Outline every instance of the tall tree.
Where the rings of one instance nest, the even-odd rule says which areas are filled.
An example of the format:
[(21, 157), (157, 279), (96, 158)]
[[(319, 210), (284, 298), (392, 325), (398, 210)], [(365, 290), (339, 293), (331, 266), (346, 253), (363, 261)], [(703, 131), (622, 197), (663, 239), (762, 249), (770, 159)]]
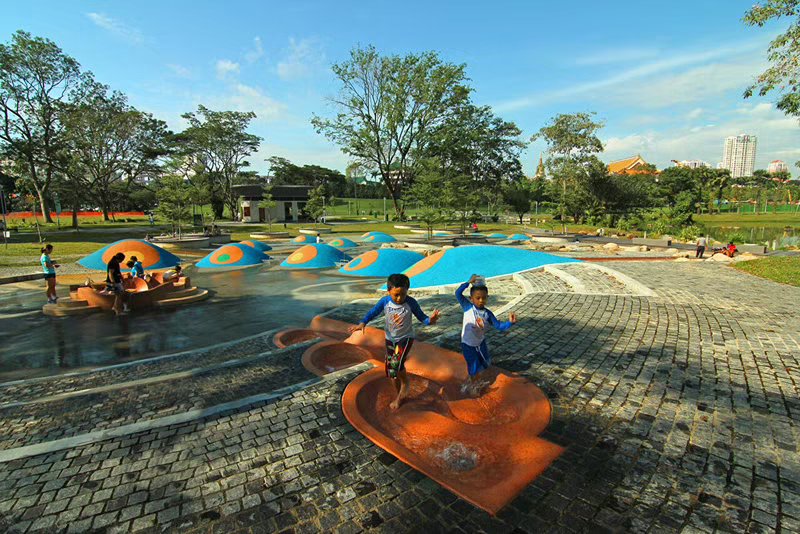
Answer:
[(416, 166), (430, 141), (433, 131), (453, 114), (459, 104), (468, 98), (470, 90), (465, 84), (464, 65), (445, 63), (433, 52), (400, 56), (381, 56), (373, 46), (353, 48), (349, 60), (333, 65), (332, 70), (340, 84), (339, 94), (331, 99), (336, 109), (335, 118), (313, 117), (312, 123), (317, 131), (339, 145), (345, 154), (378, 171), (400, 219), (403, 215), (402, 192), (412, 181)]
[(124, 192), (129, 192), (131, 184), (140, 177), (155, 177), (159, 172), (158, 159), (168, 153), (166, 124), (149, 114), (138, 111), (129, 105), (126, 96), (116, 91), (110, 92), (106, 86), (94, 83), (92, 89), (79, 103), (65, 106), (60, 118), (65, 128), (65, 145), (69, 153), (68, 173), (76, 173), (84, 177), (102, 209), (104, 220), (109, 220), (114, 188), (119, 191), (118, 185), (124, 185)]
[(168, 175), (163, 177), (159, 180), (158, 187), (156, 194), (158, 202), (157, 213), (172, 224), (173, 230), (177, 232), (179, 239), (181, 236), (181, 223), (186, 222), (191, 217), (190, 208), (192, 200), (192, 193), (191, 186), (180, 176)]
[(24, 164), (25, 175), (36, 192), (40, 206), (46, 220), (52, 223), (48, 202), (48, 195), (57, 171), (56, 162), (62, 139), (63, 128), (57, 118), (60, 105), (74, 100), (82, 83), (82, 77), (78, 62), (66, 54), (53, 41), (37, 37), (20, 30), (14, 34), (10, 44), (0, 44), (0, 136), (6, 156)]
[(249, 167), (248, 157), (258, 149), (262, 138), (247, 132), (250, 122), (257, 116), (252, 112), (224, 111), (214, 111), (200, 105), (197, 111), (181, 115), (191, 125), (177, 137), (183, 149), (182, 154), (194, 171), (207, 175), (212, 186), (212, 204), (216, 217), (222, 218), (223, 207), (227, 207), (232, 215), (236, 215), (238, 199), (231, 188), (238, 183), (245, 168)]
[(603, 123), (594, 120), (595, 112), (572, 114), (559, 114), (532, 136), (531, 141), (542, 139), (548, 144), (548, 156), (546, 164), (552, 176), (560, 186), (561, 191), (560, 200), (560, 213), (562, 224), (566, 229), (566, 217), (569, 185), (576, 186), (585, 175), (584, 165), (590, 157), (603, 151), (602, 143), (596, 134), (599, 129), (603, 127)]
[[(752, 6), (746, 13), (743, 20), (747, 25), (762, 27), (770, 21), (786, 18), (792, 19), (789, 28), (772, 40), (768, 48), (768, 59), (771, 65), (757, 77), (756, 82), (745, 90), (744, 97), (748, 98), (754, 95), (765, 96), (776, 89), (779, 95), (776, 106), (786, 114), (800, 117), (800, 0), (765, 0)], [(800, 168), (800, 160), (795, 164)]]

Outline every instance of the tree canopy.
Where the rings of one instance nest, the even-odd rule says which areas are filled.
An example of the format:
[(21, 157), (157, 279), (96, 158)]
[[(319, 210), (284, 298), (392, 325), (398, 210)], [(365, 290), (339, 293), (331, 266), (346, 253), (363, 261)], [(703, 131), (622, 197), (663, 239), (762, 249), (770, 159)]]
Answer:
[(399, 218), (403, 215), (402, 193), (412, 180), (418, 163), (424, 154), (437, 127), (446, 122), (456, 110), (458, 105), (468, 98), (470, 90), (466, 85), (465, 66), (443, 62), (435, 52), (414, 54), (381, 56), (375, 47), (354, 47), (348, 60), (333, 65), (332, 70), (339, 83), (339, 94), (331, 98), (336, 114), (329, 118), (314, 115), (312, 121), (315, 129), (340, 146), (345, 154), (379, 173)]

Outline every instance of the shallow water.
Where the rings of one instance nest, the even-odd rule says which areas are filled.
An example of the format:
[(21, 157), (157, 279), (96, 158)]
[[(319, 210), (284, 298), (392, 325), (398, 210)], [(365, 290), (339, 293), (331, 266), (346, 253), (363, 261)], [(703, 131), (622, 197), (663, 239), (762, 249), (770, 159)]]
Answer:
[(731, 234), (741, 234), (746, 238), (744, 242), (756, 244), (771, 243), (776, 240), (780, 243), (781, 238), (800, 236), (800, 227), (785, 227), (738, 225), (714, 225), (704, 224), (703, 227), (708, 235), (714, 239), (721, 242), (726, 241)]
[[(184, 308), (143, 312), (119, 318), (110, 313), (96, 313), (84, 316), (56, 318), (41, 314), (44, 290), (31, 289), (32, 284), (3, 287), (0, 295), (0, 382), (41, 375), (62, 373), (81, 368), (106, 365), (168, 353), (203, 347), (286, 326), (304, 326), (317, 314), (355, 299), (375, 295), (376, 281), (335, 276), (332, 271), (291, 271), (266, 267), (210, 274), (190, 270), (191, 284), (214, 291), (210, 299)], [(66, 296), (66, 287), (60, 285), (59, 296)]]

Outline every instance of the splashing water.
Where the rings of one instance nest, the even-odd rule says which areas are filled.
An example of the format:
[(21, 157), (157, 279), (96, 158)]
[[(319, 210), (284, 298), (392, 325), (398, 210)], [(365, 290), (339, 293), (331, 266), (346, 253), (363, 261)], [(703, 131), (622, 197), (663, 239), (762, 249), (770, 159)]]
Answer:
[(459, 442), (455, 442), (437, 452), (431, 451), (433, 458), (446, 468), (452, 471), (459, 472), (465, 472), (474, 469), (478, 463), (478, 453), (468, 448), (463, 444)]

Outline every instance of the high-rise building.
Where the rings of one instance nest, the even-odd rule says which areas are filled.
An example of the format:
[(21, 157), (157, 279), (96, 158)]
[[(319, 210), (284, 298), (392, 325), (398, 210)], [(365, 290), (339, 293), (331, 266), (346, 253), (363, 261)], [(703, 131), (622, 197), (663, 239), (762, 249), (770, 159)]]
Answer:
[(680, 167), (684, 167), (693, 169), (700, 168), (710, 168), (711, 166), (710, 164), (704, 161), (700, 160), (681, 160), (683, 161), (672, 160), (676, 166)]
[(725, 140), (723, 154), (722, 168), (729, 169), (733, 178), (752, 176), (755, 163), (757, 140), (756, 136), (741, 134), (742, 135), (727, 137)]
[(784, 161), (780, 160), (774, 160), (769, 164), (768, 169), (768, 173), (773, 174), (787, 172), (789, 172), (789, 167)]

